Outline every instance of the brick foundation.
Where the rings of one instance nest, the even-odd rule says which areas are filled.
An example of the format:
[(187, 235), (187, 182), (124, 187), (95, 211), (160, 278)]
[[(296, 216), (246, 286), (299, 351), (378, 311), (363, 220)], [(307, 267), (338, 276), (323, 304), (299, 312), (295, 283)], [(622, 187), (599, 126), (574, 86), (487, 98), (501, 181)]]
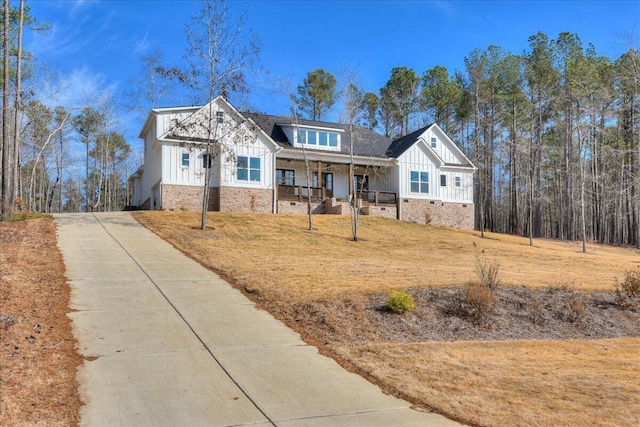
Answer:
[(400, 201), (401, 208), (400, 215), (400, 220), (424, 224), (430, 224), (436, 226), (440, 226), (465, 229), (474, 229), (474, 207), (472, 203), (457, 203), (434, 201), (419, 199), (408, 199), (402, 198)]
[(197, 186), (171, 185), (166, 185), (162, 185), (162, 204), (161, 208), (164, 210), (200, 210), (202, 206), (203, 187)]
[[(277, 203), (277, 213), (288, 214), (298, 214), (307, 215), (307, 201), (295, 201), (279, 200)], [(326, 213), (325, 208), (326, 204), (324, 202), (322, 203), (315, 202), (311, 204), (312, 214), (322, 214)]]
[(386, 218), (393, 219), (397, 219), (397, 210), (396, 206), (390, 205), (392, 206), (366, 206), (361, 209), (361, 214), (366, 215)]
[(271, 213), (273, 202), (273, 190), (263, 189), (257, 189), (237, 187), (219, 187), (219, 201), (218, 210), (225, 212), (256, 212)]
[[(238, 212), (264, 212), (268, 213), (272, 212), (272, 202), (273, 192), (272, 190), (231, 187), (211, 187), (210, 190), (208, 211), (215, 211)], [(167, 210), (200, 210), (202, 205), (203, 188), (198, 186), (166, 185), (162, 185), (162, 209)]]

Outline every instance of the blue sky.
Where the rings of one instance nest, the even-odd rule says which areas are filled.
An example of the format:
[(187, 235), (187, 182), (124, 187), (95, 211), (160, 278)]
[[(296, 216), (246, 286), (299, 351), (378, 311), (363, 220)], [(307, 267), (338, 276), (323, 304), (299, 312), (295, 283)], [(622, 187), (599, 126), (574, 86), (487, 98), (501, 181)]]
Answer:
[[(261, 64), (269, 74), (252, 78), (252, 93), (239, 102), (241, 107), (273, 114), (288, 114), (288, 105), (281, 82), (286, 82), (293, 91), (311, 69), (323, 68), (339, 76), (344, 69), (354, 69), (364, 90), (376, 92), (387, 82), (393, 66), (411, 67), (419, 74), (437, 65), (446, 66), (450, 72), (464, 69), (464, 59), (473, 49), (496, 45), (516, 54), (527, 50), (527, 38), (541, 30), (553, 39), (562, 31), (578, 34), (584, 44), (592, 43), (599, 54), (615, 59), (631, 47), (640, 48), (640, 1), (340, 1), (251, 1), (232, 3), (235, 11), (248, 10), (248, 26), (260, 36), (262, 46)], [(27, 0), (33, 15), (52, 26), (46, 34), (27, 35), (25, 45), (47, 69), (53, 70), (67, 82), (66, 101), (79, 105), (84, 97), (109, 89), (120, 99), (129, 79), (138, 73), (140, 56), (154, 49), (163, 50), (168, 65), (180, 65), (186, 46), (184, 27), (195, 10), (196, 4), (193, 0), (169, 1), (82, 0), (74, 1)], [(137, 135), (145, 117), (118, 111), (121, 117), (120, 130), (134, 146), (139, 146)], [(189, 105), (187, 98), (172, 100), (172, 104)]]

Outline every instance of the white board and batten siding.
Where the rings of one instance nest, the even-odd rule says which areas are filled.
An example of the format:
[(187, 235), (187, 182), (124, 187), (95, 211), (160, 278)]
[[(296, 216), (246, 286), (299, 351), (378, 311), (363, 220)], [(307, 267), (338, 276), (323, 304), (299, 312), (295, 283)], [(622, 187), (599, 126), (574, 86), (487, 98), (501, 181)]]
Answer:
[[(431, 128), (427, 130), (420, 140), (401, 155), (398, 159), (399, 194), (401, 198), (413, 198), (439, 200), (450, 202), (473, 203), (473, 170), (464, 156), (440, 130)], [(424, 193), (411, 192), (410, 171), (423, 172), (429, 172), (429, 193)]]
[[(399, 191), (399, 197), (405, 198), (438, 199), (436, 181), (439, 169), (436, 165), (437, 159), (422, 143), (418, 142), (403, 153), (398, 157)], [(410, 175), (411, 171), (422, 172), (427, 172), (429, 177), (429, 193), (417, 193), (411, 192), (411, 184)]]

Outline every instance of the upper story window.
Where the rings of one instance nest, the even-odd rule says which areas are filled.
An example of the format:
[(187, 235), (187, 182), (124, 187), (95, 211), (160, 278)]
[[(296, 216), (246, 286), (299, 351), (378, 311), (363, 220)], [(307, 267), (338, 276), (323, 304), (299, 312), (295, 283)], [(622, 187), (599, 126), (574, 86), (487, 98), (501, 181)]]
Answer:
[(454, 186), (458, 188), (461, 187), (461, 177), (459, 176), (455, 176), (454, 179)]
[(239, 181), (260, 182), (261, 172), (261, 159), (257, 157), (237, 156), (237, 180)]
[(431, 137), (430, 143), (431, 141), (431, 147), (433, 148), (437, 148), (437, 139), (435, 137)]
[(298, 128), (298, 144), (305, 144), (310, 147), (322, 149), (331, 149), (335, 150), (339, 149), (339, 136), (338, 132), (326, 131), (322, 130), (304, 129)]
[(216, 111), (216, 122), (219, 123), (219, 124), (224, 122), (224, 112), (222, 111)]
[(427, 172), (414, 171), (410, 171), (410, 177), (411, 193), (429, 193), (429, 173)]
[(445, 175), (440, 175), (440, 185), (442, 186), (446, 186), (447, 184), (447, 176)]
[(181, 156), (181, 166), (184, 167), (189, 167), (190, 161), (190, 154), (187, 152), (183, 152)]

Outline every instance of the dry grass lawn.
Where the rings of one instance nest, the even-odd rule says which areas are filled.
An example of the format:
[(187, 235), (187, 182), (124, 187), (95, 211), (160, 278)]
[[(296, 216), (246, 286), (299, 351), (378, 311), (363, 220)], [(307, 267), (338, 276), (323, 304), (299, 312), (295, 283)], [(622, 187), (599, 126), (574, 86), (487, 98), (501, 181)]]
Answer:
[[(579, 243), (537, 239), (533, 248), (525, 238), (494, 234), (481, 239), (478, 232), (444, 229), (362, 216), (359, 243), (351, 242), (349, 218), (333, 216), (314, 216), (314, 231), (306, 231), (306, 216), (209, 213), (210, 229), (199, 230), (199, 214), (183, 212), (137, 212), (133, 215), (142, 223), (192, 257), (230, 280), (269, 310), (280, 313), (294, 306), (323, 298), (336, 299), (375, 292), (421, 287), (459, 285), (475, 280), (475, 243), (487, 258), (499, 261), (503, 286), (568, 287), (578, 290), (597, 290), (612, 291), (615, 281), (623, 278), (625, 271), (638, 268), (640, 257), (636, 250), (591, 244), (584, 255)], [(640, 426), (640, 340), (635, 337), (594, 341), (539, 341), (394, 344), (386, 342), (333, 346), (329, 342), (323, 350), (346, 359), (344, 363), (378, 381), (386, 389), (448, 416), (476, 425), (561, 425), (572, 426), (595, 425)], [(313, 338), (313, 332), (302, 331), (304, 336)]]
[(638, 268), (640, 257), (636, 250), (589, 244), (588, 253), (582, 254), (580, 243), (537, 239), (531, 248), (526, 238), (488, 233), (483, 240), (477, 232), (430, 227), (379, 218), (361, 217), (360, 242), (350, 241), (350, 224), (347, 217), (314, 216), (314, 232), (307, 231), (305, 215), (267, 215), (244, 213), (209, 213), (209, 228), (204, 233), (199, 228), (200, 221), (198, 213), (180, 212), (136, 212), (135, 217), (158, 234), (206, 265), (233, 279), (239, 285), (257, 289), (262, 293), (284, 293), (299, 302), (311, 298), (415, 287), (457, 285), (476, 279), (474, 242), (488, 258), (499, 260), (504, 285), (538, 287), (571, 285), (574, 289), (591, 290), (612, 290), (615, 279), (622, 279), (626, 270)]
[(485, 426), (640, 426), (640, 339), (613, 339), (592, 341), (547, 341), (471, 342), (408, 344), (375, 343), (366, 345), (340, 347), (335, 350), (341, 356), (357, 364), (358, 368), (377, 380), (400, 390), (414, 402), (423, 402), (442, 413), (473, 424)]

